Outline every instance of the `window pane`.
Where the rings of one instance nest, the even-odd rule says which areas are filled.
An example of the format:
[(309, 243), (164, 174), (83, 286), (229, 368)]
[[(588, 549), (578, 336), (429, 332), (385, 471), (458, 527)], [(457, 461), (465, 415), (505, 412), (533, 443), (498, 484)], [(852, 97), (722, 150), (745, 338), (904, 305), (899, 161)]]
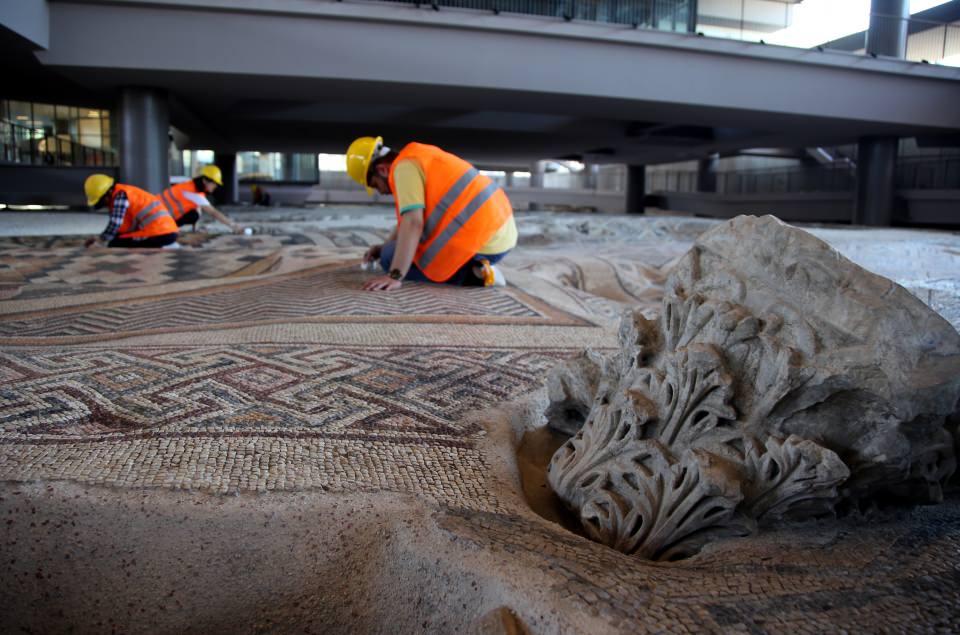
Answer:
[(69, 135), (70, 115), (70, 107), (61, 105), (56, 105), (55, 110), (54, 133), (58, 135)]
[(57, 142), (58, 156), (60, 165), (74, 165), (73, 150), (73, 145), (68, 136), (57, 136)]
[(17, 125), (26, 126), (31, 125), (28, 123), (32, 118), (30, 102), (13, 101), (9, 101), (8, 104), (10, 111), (9, 116)]
[(34, 129), (32, 140), (33, 163), (37, 165), (54, 165), (56, 161), (55, 155), (56, 149), (55, 137), (43, 135), (41, 129)]
[(55, 107), (51, 104), (35, 104), (33, 106), (33, 117), (31, 121), (32, 134), (34, 141), (34, 164), (51, 165), (56, 164), (57, 146), (55, 132)]
[(50, 104), (33, 104), (33, 127), (43, 131), (44, 136), (54, 134), (55, 126), (55, 107)]
[(10, 120), (13, 126), (15, 162), (28, 163), (32, 162), (32, 136), (31, 132), (32, 120), (32, 111), (30, 102), (14, 101), (9, 101), (8, 104)]
[(108, 111), (100, 111), (101, 117), (101, 128), (103, 140), (102, 143), (102, 148), (106, 150), (114, 149), (112, 142), (111, 120)]
[(16, 162), (16, 147), (14, 141), (14, 131), (13, 126), (8, 120), (0, 120), (0, 146), (2, 146), (2, 153), (0, 153), (0, 160), (7, 162)]
[(81, 109), (78, 122), (79, 132), (79, 140), (80, 144), (87, 148), (101, 149), (103, 142), (103, 138), (101, 130), (101, 120), (99, 116), (99, 111), (95, 111), (87, 109)]

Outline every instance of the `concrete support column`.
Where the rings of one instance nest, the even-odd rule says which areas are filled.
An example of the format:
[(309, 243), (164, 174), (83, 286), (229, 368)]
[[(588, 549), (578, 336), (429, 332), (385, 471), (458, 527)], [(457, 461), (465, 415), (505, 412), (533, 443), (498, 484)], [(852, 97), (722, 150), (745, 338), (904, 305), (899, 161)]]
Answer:
[(698, 0), (688, 0), (688, 12), (686, 29), (688, 33), (694, 33), (697, 31), (698, 5)]
[(159, 192), (169, 186), (168, 160), (169, 156), (169, 117), (167, 95), (163, 91), (145, 88), (123, 88), (121, 93), (117, 111), (118, 120), (120, 180), (154, 193)]
[(857, 194), (853, 223), (874, 226), (889, 226), (892, 222), (894, 212), (895, 194), (896, 160), (898, 148), (898, 139), (893, 137), (872, 137), (861, 139), (858, 144), (857, 175)]
[(546, 161), (537, 161), (531, 166), (530, 187), (535, 188), (540, 188), (544, 187), (544, 177), (546, 169)]
[(505, 182), (504, 187), (513, 187), (514, 183), (514, 172), (508, 169), (505, 173)]
[(585, 175), (584, 188), (588, 190), (597, 190), (599, 183), (599, 165), (595, 164), (589, 164), (584, 166)]
[(909, 0), (872, 0), (870, 21), (866, 39), (866, 52), (875, 54), (900, 58), (905, 58), (909, 15)]
[(300, 181), (300, 170), (296, 155), (292, 153), (283, 153), (281, 156), (281, 161), (282, 169), (281, 180), (286, 181)]
[(235, 204), (239, 202), (239, 190), (238, 173), (236, 169), (236, 152), (216, 151), (214, 157), (214, 162), (221, 169), (223, 180), (223, 185), (220, 189), (220, 199), (226, 204)]
[(697, 192), (715, 193), (717, 190), (717, 171), (719, 163), (719, 154), (712, 154), (707, 158), (699, 160), (698, 164), (697, 183)]
[(627, 170), (626, 197), (626, 205), (625, 209), (628, 214), (632, 213), (641, 214), (645, 212), (644, 202), (646, 182), (645, 177), (645, 166), (641, 165), (628, 165)]
[[(854, 223), (876, 226), (888, 226), (892, 223), (895, 203), (895, 183), (898, 139), (893, 137), (866, 137), (858, 141), (857, 183), (857, 194), (853, 219)], [(871, 0), (870, 25), (867, 34), (866, 49), (868, 53), (901, 58), (905, 57), (909, 14), (909, 0)]]
[[(546, 169), (546, 161), (537, 161), (531, 166), (530, 187), (533, 188), (544, 188), (544, 177)], [(531, 201), (529, 205), (529, 210), (537, 210), (541, 209), (540, 203), (536, 201)]]
[(705, 159), (700, 159), (697, 163), (697, 192), (717, 192), (717, 168), (720, 164), (720, 154), (712, 154)]

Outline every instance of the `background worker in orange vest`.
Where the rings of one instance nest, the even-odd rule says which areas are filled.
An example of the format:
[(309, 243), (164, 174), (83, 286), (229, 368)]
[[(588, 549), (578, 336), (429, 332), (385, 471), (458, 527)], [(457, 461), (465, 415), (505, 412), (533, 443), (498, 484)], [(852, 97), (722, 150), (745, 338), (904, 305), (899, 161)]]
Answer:
[(517, 232), (511, 205), (502, 189), (467, 162), (435, 146), (417, 143), (409, 143), (398, 153), (383, 145), (382, 137), (360, 137), (349, 146), (346, 158), (348, 174), (369, 191), (394, 195), (398, 223), (385, 244), (372, 247), (363, 255), (365, 264), (379, 259), (386, 274), (367, 281), (362, 287), (367, 290), (391, 290), (400, 288), (403, 279), (471, 286), (498, 286), (506, 284), (502, 273), (495, 265), (517, 244)]
[(199, 220), (201, 212), (208, 213), (220, 222), (229, 227), (235, 233), (243, 233), (243, 227), (231, 221), (228, 217), (211, 205), (206, 198), (206, 194), (212, 194), (218, 186), (222, 186), (222, 172), (216, 165), (207, 165), (202, 168), (200, 175), (190, 180), (173, 185), (159, 194), (161, 199), (171, 213), (178, 226), (191, 225), (196, 229), (196, 224)]
[(106, 229), (97, 237), (89, 237), (84, 244), (88, 248), (97, 243), (104, 244), (109, 247), (135, 247), (140, 248), (177, 246), (178, 227), (170, 214), (159, 198), (139, 188), (129, 185), (116, 183), (112, 177), (102, 174), (94, 174), (85, 179), (84, 188), (88, 205), (94, 208), (110, 207), (110, 217)]

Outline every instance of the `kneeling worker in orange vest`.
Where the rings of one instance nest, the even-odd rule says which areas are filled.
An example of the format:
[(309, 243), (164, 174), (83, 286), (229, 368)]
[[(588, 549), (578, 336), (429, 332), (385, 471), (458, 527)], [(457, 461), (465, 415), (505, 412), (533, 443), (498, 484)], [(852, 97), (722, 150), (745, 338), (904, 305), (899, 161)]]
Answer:
[(89, 247), (97, 243), (104, 244), (109, 247), (163, 247), (175, 244), (178, 236), (178, 227), (170, 214), (159, 198), (137, 187), (116, 183), (112, 177), (102, 174), (95, 174), (86, 178), (84, 186), (88, 204), (93, 208), (110, 207), (110, 218), (106, 229), (97, 237), (88, 238), (85, 242), (85, 247)]
[(218, 186), (222, 186), (222, 172), (216, 165), (207, 165), (202, 168), (200, 175), (190, 180), (173, 185), (159, 194), (160, 198), (171, 213), (178, 226), (193, 225), (195, 230), (201, 212), (207, 212), (217, 220), (230, 228), (235, 233), (243, 233), (243, 227), (233, 222), (225, 215), (211, 205), (206, 199), (206, 194), (212, 194)]
[(365, 264), (378, 259), (386, 273), (370, 280), (362, 286), (367, 290), (393, 290), (401, 287), (403, 280), (426, 281), (471, 286), (505, 285), (502, 273), (495, 265), (517, 244), (517, 232), (511, 205), (502, 189), (467, 162), (434, 146), (417, 143), (409, 143), (398, 153), (387, 148), (380, 137), (360, 137), (349, 146), (346, 158), (348, 174), (369, 191), (394, 195), (398, 223), (385, 244), (372, 247), (363, 255)]

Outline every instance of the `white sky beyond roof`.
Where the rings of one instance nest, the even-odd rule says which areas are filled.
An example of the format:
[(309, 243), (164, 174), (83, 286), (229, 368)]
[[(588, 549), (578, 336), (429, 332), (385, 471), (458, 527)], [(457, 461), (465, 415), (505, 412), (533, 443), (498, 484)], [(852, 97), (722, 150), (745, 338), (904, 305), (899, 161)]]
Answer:
[[(791, 26), (771, 34), (765, 39), (768, 43), (807, 48), (851, 34), (866, 30), (869, 24), (870, 0), (805, 0), (793, 8), (793, 18)], [(910, 0), (910, 13), (913, 14), (945, 3), (950, 0)]]

